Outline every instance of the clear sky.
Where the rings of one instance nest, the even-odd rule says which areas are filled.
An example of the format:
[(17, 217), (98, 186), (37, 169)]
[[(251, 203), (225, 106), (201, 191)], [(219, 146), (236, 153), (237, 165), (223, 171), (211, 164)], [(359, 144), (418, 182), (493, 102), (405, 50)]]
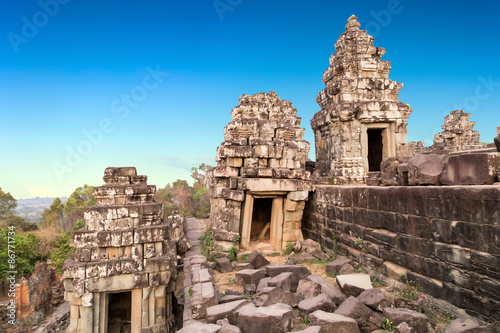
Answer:
[(500, 24), (500, 1), (465, 1), (385, 0), (381, 1), (255, 0), (200, 0), (196, 1), (140, 0), (1, 0), (0, 8), (0, 186), (17, 198), (69, 195), (75, 188), (84, 184), (101, 185), (103, 172), (107, 166), (137, 166), (139, 174), (148, 174), (150, 184), (162, 186), (179, 178), (189, 179), (190, 168), (203, 162), (213, 165), (216, 147), (223, 141), (223, 128), (230, 120), (230, 113), (241, 95), (273, 90), (283, 99), (293, 102), (306, 130), (305, 138), (313, 145), (309, 157), (314, 160), (314, 138), (309, 122), (319, 108), (314, 99), (324, 86), (321, 80), (336, 42), (351, 14), (358, 16), (362, 27), (375, 37), (375, 45), (388, 49), (383, 58), (392, 62), (391, 79), (404, 83), (399, 99), (414, 109), (409, 121), (409, 140), (431, 143), (433, 135), (440, 131), (444, 116), (453, 110), (461, 108), (471, 113), (483, 141), (491, 142), (496, 133), (500, 104)]

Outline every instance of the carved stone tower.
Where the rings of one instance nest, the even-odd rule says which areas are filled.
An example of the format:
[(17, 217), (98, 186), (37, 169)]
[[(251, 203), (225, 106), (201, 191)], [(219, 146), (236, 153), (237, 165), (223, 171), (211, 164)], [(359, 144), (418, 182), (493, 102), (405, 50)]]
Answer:
[(384, 48), (373, 46), (374, 37), (368, 35), (365, 30), (360, 30), (360, 24), (353, 14), (347, 21), (346, 31), (341, 34), (335, 45), (336, 52), (330, 58), (330, 65), (323, 74), (323, 81), (326, 87), (318, 95), (317, 102), (321, 108), (310, 122), (315, 134), (316, 156), (316, 168), (313, 176), (317, 180), (328, 180), (336, 184), (357, 183), (365, 183), (368, 172), (380, 170), (380, 162), (387, 157), (409, 153), (406, 143), (407, 129), (407, 120), (412, 111), (409, 105), (398, 101), (399, 91), (404, 85), (388, 79), (391, 63), (380, 58), (387, 52)]

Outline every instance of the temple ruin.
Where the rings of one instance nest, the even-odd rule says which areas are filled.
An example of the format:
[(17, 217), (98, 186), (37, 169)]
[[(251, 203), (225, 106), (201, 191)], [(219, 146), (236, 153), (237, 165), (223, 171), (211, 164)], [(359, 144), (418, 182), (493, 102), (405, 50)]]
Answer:
[(471, 113), (466, 113), (462, 110), (455, 110), (445, 117), (444, 125), (442, 127), (443, 131), (434, 135), (433, 145), (429, 148), (432, 150), (441, 150), (447, 152), (454, 152), (464, 150), (478, 149), (486, 146), (486, 144), (480, 142), (480, 133), (472, 129), (476, 123), (469, 120)]
[(323, 81), (326, 87), (318, 95), (316, 100), (321, 108), (310, 122), (315, 135), (316, 153), (316, 168), (314, 179), (324, 179), (328, 182), (337, 184), (356, 183), (365, 183), (369, 172), (380, 172), (380, 161), (391, 156), (408, 154), (410, 150), (406, 146), (407, 120), (412, 111), (409, 105), (398, 101), (399, 91), (404, 85), (388, 79), (392, 63), (380, 59), (386, 52), (385, 48), (373, 46), (374, 37), (368, 35), (365, 30), (360, 30), (360, 24), (353, 14), (348, 20), (345, 32), (341, 34), (335, 45), (336, 52), (330, 58), (330, 65), (323, 74)]
[[(309, 150), (309, 143), (303, 139), (304, 129), (300, 127), (301, 118), (296, 116), (297, 111), (289, 101), (281, 100), (276, 93), (271, 91), (270, 93), (260, 93), (253, 95), (244, 95), (239, 99), (240, 104), (231, 111), (232, 121), (224, 129), (224, 141), (217, 149), (217, 166), (211, 171), (211, 221), (215, 230), (217, 245), (227, 251), (236, 237), (241, 234), (240, 248), (246, 249), (252, 241), (270, 243), (274, 249), (280, 250), (283, 244), (303, 238), (301, 229), (302, 213), (311, 188), (310, 173), (306, 171), (305, 164)], [(224, 231), (232, 233), (230, 237)]]
[(173, 332), (174, 319), (172, 314), (173, 300), (172, 296), (176, 286), (175, 280), (177, 272), (177, 242), (183, 234), (182, 227), (183, 219), (180, 215), (163, 220), (163, 203), (153, 201), (157, 186), (146, 184), (147, 176), (137, 175), (135, 167), (107, 168), (103, 178), (106, 185), (94, 188), (94, 194), (97, 204), (86, 209), (84, 214), (85, 226), (72, 234), (71, 243), (76, 249), (72, 260), (67, 260), (63, 268), (62, 277), (66, 291), (65, 298), (71, 303), (70, 324), (68, 332), (104, 333), (109, 332), (144, 332), (143, 328), (149, 328), (148, 332)]

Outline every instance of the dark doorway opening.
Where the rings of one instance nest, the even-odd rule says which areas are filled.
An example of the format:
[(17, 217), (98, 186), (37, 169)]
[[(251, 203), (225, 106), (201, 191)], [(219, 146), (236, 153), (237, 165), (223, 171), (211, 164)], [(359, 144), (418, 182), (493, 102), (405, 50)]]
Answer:
[(108, 333), (127, 333), (131, 332), (131, 291), (127, 292), (117, 293), (112, 293), (108, 294)]
[(273, 198), (255, 198), (254, 200), (252, 217), (251, 232), (250, 240), (269, 241), (270, 239), (270, 230), (271, 220), (272, 206)]
[(368, 159), (369, 171), (380, 171), (380, 163), (382, 162), (383, 154), (383, 140), (382, 133), (383, 129), (367, 129), (368, 143)]

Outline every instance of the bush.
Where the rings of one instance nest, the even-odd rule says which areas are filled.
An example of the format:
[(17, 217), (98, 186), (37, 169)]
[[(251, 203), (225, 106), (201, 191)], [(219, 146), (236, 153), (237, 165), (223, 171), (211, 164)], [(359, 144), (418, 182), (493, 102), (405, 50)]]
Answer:
[[(36, 235), (31, 233), (25, 234), (17, 234), (16, 230), (14, 235), (8, 233), (12, 231), (8, 229), (2, 229), (0, 232), (0, 283), (5, 283), (8, 276), (7, 271), (17, 271), (16, 278), (28, 277), (33, 273), (35, 265), (47, 259), (41, 252), (40, 239)], [(15, 267), (13, 270), (9, 265), (10, 255), (15, 257)], [(11, 246), (9, 254), (9, 243)]]
[(70, 257), (74, 253), (76, 249), (70, 245), (70, 241), (71, 233), (84, 226), (83, 220), (78, 220), (75, 226), (72, 231), (67, 231), (66, 233), (59, 235), (56, 241), (51, 244), (53, 248), (57, 248), (57, 251), (52, 253), (50, 257), (53, 266), (55, 266), (58, 273), (60, 273), (66, 259)]

